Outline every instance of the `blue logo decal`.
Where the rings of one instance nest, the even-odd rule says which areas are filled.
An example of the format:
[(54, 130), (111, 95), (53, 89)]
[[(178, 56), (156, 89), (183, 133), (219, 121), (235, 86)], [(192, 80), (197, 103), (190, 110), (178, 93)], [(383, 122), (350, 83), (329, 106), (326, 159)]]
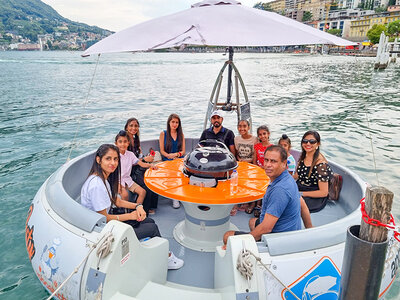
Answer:
[[(337, 300), (339, 292), (340, 282), (341, 275), (335, 266), (329, 258), (324, 258), (300, 280), (290, 287), (291, 291), (298, 297), (303, 300)], [(285, 300), (294, 300), (296, 299), (288, 290), (284, 290), (283, 296)]]

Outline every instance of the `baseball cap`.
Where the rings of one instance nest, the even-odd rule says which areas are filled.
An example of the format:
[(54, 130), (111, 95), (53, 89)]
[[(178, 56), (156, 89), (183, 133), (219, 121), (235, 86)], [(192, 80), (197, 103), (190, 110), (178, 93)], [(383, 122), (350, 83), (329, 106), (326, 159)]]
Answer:
[(211, 114), (210, 118), (212, 118), (214, 116), (218, 116), (222, 118), (223, 116), (222, 111), (218, 110), (216, 110)]

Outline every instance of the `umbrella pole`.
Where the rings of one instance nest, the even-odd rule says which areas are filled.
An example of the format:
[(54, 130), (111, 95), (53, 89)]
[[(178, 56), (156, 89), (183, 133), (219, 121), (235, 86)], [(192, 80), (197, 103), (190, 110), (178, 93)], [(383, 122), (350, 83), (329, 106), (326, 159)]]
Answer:
[[(234, 51), (232, 46), (228, 47), (229, 54), (229, 58), (228, 75), (228, 79), (227, 94), (227, 98), (226, 107), (229, 108), (231, 107), (232, 86), (232, 69), (233, 55)], [(227, 110), (232, 110), (230, 109), (229, 109)]]
[(207, 129), (208, 122), (212, 112), (217, 109), (218, 109), (218, 100), (221, 87), (221, 85), (223, 77), (223, 73), (229, 62), (225, 62), (224, 65), (220, 71), (215, 82), (209, 101), (208, 107), (205, 118), (203, 130)]
[[(250, 125), (250, 128), (252, 128), (252, 121), (250, 109), (250, 105), (246, 89), (242, 78), (239, 71), (233, 62), (233, 47), (228, 47), (231, 48), (229, 56), (229, 60), (225, 62), (216, 79), (209, 101), (207, 111), (205, 117), (203, 130), (204, 129), (208, 128), (208, 124), (210, 116), (213, 111), (217, 109), (221, 109), (225, 111), (229, 111), (236, 110), (238, 122), (241, 119), (245, 119), (249, 121)], [(223, 73), (228, 65), (228, 86), (228, 90), (227, 101), (224, 103), (219, 103), (218, 100), (222, 81), (223, 77)], [(229, 100), (231, 99), (233, 90), (232, 81), (232, 71), (236, 72), (235, 73), (235, 81), (236, 103), (231, 103)], [(243, 105), (240, 104), (239, 87), (239, 83), (241, 87), (245, 101)]]

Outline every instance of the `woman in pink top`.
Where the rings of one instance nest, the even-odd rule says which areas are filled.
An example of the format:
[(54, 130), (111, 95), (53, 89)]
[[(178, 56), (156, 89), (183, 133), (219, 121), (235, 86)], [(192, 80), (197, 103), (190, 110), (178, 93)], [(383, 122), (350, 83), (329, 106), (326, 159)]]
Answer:
[(128, 200), (129, 198), (128, 190), (138, 195), (136, 202), (139, 204), (143, 204), (146, 212), (148, 212), (150, 208), (150, 203), (145, 203), (146, 190), (132, 180), (131, 175), (132, 166), (138, 165), (144, 168), (152, 167), (152, 165), (143, 161), (139, 160), (133, 152), (127, 150), (129, 145), (129, 142), (127, 132), (122, 129), (117, 135), (115, 139), (115, 143), (118, 148), (120, 152), (121, 179), (119, 190), (120, 195), (123, 200)]

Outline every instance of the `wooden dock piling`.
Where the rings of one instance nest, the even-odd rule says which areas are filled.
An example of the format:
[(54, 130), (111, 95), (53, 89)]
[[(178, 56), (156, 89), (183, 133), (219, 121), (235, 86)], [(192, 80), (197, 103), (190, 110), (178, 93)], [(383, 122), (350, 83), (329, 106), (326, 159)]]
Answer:
[[(387, 228), (368, 224), (362, 219), (361, 224), (349, 227), (347, 234), (342, 270), (339, 294), (339, 300), (353, 300), (357, 299), (368, 300), (375, 300), (379, 298), (379, 294), (385, 262), (388, 244), (387, 233)], [(370, 221), (374, 219), (384, 224), (389, 223), (391, 213), (390, 213), (393, 201), (393, 193), (383, 187), (368, 187), (366, 191), (365, 209)]]
[[(382, 187), (368, 187), (366, 191), (365, 204), (365, 210), (368, 216), (373, 219), (378, 220), (384, 224), (388, 224), (390, 219), (393, 200), (394, 194), (386, 188)], [(387, 240), (387, 228), (380, 226), (376, 226), (368, 224), (362, 220), (360, 230), (360, 239), (371, 242), (376, 243), (383, 242)]]

